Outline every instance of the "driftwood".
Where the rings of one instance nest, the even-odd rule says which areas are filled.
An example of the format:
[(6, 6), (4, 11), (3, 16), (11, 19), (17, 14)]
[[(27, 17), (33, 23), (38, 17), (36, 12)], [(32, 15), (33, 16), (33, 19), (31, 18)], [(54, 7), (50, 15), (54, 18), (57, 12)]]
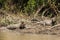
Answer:
[(60, 24), (56, 24), (58, 25), (55, 25), (49, 28), (49, 30), (50, 30), (56, 27), (60, 26)]
[(47, 25), (52, 26), (54, 26), (56, 23), (56, 19), (54, 18), (50, 19), (45, 19), (39, 22), (37, 22), (37, 24), (41, 24), (45, 26)]

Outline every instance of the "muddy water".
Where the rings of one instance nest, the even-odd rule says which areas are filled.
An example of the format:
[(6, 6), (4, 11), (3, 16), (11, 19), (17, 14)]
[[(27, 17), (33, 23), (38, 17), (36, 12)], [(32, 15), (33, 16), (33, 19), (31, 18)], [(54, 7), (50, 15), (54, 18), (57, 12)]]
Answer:
[(60, 40), (60, 36), (54, 35), (49, 35), (37, 34), (25, 34), (13, 31), (1, 31), (0, 29), (0, 40)]

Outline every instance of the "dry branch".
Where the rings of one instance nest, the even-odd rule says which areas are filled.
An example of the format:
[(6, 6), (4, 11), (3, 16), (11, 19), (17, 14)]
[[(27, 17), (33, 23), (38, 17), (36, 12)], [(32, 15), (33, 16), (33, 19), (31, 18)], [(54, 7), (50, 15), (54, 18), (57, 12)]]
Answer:
[(42, 14), (42, 19), (43, 17), (43, 16), (46, 12), (47, 11), (51, 8), (47, 8), (49, 9), (44, 10)]
[[(57, 15), (58, 17), (58, 9), (55, 4), (55, 3), (50, 0), (48, 0), (48, 4), (50, 5), (50, 9), (51, 7)], [(52, 3), (52, 4), (51, 5), (51, 3)]]
[(38, 14), (42, 9), (45, 5), (43, 5), (39, 8), (38, 9), (34, 15), (34, 17), (35, 19)]
[(60, 26), (60, 24), (58, 24), (53, 26), (49, 28), (48, 29), (50, 30), (56, 27)]

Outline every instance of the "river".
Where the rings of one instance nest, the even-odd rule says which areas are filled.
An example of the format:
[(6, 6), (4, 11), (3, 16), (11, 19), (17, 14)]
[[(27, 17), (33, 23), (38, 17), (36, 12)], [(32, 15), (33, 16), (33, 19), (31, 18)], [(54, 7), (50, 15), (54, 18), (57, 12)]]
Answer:
[(56, 35), (50, 35), (38, 34), (27, 34), (21, 33), (14, 31), (1, 30), (0, 31), (0, 40), (60, 40), (60, 36)]

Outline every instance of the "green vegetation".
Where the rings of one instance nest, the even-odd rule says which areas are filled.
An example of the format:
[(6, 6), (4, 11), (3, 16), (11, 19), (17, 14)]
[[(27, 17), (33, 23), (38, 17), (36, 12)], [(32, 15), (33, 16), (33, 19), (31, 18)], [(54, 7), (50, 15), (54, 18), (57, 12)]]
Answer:
[[(42, 6), (43, 5), (47, 6), (45, 7), (52, 6), (48, 4), (53, 4), (56, 6), (59, 6), (54, 4), (60, 4), (59, 3), (59, 0), (8, 0), (10, 1), (6, 0), (0, 0), (0, 2), (3, 6), (7, 7), (6, 6), (9, 8), (11, 8), (7, 10), (11, 10), (10, 9), (12, 10), (20, 11), (30, 13), (36, 12), (38, 8)], [(13, 7), (13, 8), (10, 7), (14, 6)]]
[[(23, 14), (27, 14), (27, 16), (29, 16), (33, 15), (34, 17), (39, 16), (44, 16), (52, 18), (53, 17), (59, 15), (60, 7), (60, 0), (0, 0), (0, 9), (7, 11), (6, 12), (10, 12), (7, 14), (21, 14), (19, 15)], [(12, 23), (9, 21), (10, 20), (6, 21), (6, 25), (8, 23)], [(5, 12), (3, 13), (5, 14)], [(4, 23), (3, 21), (2, 23)], [(1, 13), (1, 12), (0, 11), (0, 13)]]

